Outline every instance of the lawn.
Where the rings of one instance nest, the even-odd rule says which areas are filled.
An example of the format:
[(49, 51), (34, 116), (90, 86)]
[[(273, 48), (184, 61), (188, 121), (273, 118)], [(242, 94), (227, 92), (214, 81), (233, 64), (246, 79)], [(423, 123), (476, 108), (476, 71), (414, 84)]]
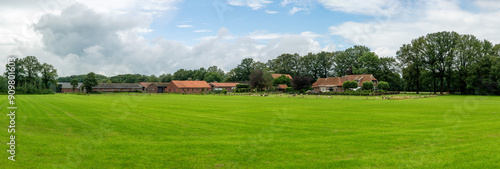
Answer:
[[(341, 99), (307, 98), (232, 96), (181, 95), (58, 95), (17, 96), (18, 108), (16, 122), (16, 162), (8, 160), (7, 145), (9, 134), (6, 129), (9, 122), (8, 115), (1, 116), (0, 123), (5, 129), (0, 132), (3, 152), (0, 168), (500, 168), (500, 97), (490, 96), (445, 96), (417, 99), (396, 100), (368, 99)], [(0, 104), (3, 114), (7, 114), (7, 97), (2, 97)]]

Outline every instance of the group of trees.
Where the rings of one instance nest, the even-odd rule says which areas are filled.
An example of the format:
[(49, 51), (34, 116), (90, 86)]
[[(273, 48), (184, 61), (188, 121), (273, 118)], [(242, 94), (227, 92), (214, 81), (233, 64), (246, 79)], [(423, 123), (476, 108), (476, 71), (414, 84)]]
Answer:
[[(57, 80), (56, 80), (58, 76), (57, 71), (52, 65), (45, 63), (41, 64), (35, 56), (28, 56), (24, 58), (16, 58), (14, 62), (16, 66), (14, 73), (17, 93), (24, 94), (45, 94), (52, 93), (50, 88), (52, 84), (57, 84)], [(0, 77), (0, 92), (6, 92), (7, 88), (7, 84), (6, 79), (8, 71), (7, 69), (4, 76)], [(6, 63), (6, 69), (8, 66)]]
[(459, 92), (463, 94), (500, 94), (499, 86), (500, 82), (500, 45), (494, 45), (490, 42), (486, 40), (478, 40), (474, 35), (461, 35), (455, 32), (436, 32), (412, 40), (410, 44), (404, 44), (396, 54), (402, 69), (402, 73), (406, 86), (406, 90), (421, 91), (431, 91), (435, 93), (439, 91), (442, 95), (444, 91), (452, 93)]
[[(265, 64), (260, 62), (256, 62), (249, 58), (244, 59), (237, 67), (233, 69), (227, 74), (226, 81), (247, 81), (250, 76), (248, 76), (252, 70), (260, 69), (261, 70), (281, 74), (289, 74), (294, 77), (308, 77), (314, 79), (336, 76), (340, 77), (348, 74), (372, 74), (380, 81), (385, 81), (395, 85), (391, 85), (391, 90), (402, 90), (403, 86), (397, 84), (403, 84), (400, 76), (397, 70), (397, 63), (394, 58), (386, 57), (379, 57), (368, 48), (364, 46), (354, 46), (343, 51), (331, 52), (310, 53), (304, 56), (300, 56), (299, 54), (283, 54), (274, 59), (270, 60)], [(346, 71), (351, 69), (351, 72)]]
[[(212, 66), (207, 69), (202, 68), (194, 70), (189, 70), (181, 69), (177, 71), (173, 74), (163, 74), (159, 76), (153, 75), (148, 76), (139, 74), (125, 74), (108, 77), (99, 74), (95, 74), (96, 79), (100, 83), (128, 83), (151, 82), (170, 82), (173, 80), (204, 80), (208, 82), (215, 82), (213, 81), (221, 82), (225, 79), (225, 75), (224, 71), (216, 66)], [(58, 82), (69, 82), (73, 79), (77, 79), (78, 83), (82, 83), (87, 75), (74, 75), (66, 77), (62, 77), (58, 78)]]

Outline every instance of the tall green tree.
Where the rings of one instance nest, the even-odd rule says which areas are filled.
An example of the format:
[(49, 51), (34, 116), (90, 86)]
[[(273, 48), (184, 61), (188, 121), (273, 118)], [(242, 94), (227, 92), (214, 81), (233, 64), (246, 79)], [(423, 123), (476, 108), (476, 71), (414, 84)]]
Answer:
[(95, 75), (95, 73), (91, 72), (89, 73), (88, 73), (83, 82), (83, 86), (84, 86), (87, 92), (88, 93), (92, 92), (93, 87), (94, 87), (98, 85), (98, 81)]
[(75, 89), (79, 88), (78, 87), (78, 83), (79, 83), (77, 79), (72, 79), (70, 83), (71, 87), (72, 85), (72, 90), (74, 93)]
[(25, 80), (27, 84), (37, 85), (36, 84), (38, 78), (38, 74), (41, 70), (42, 67), (38, 60), (35, 56), (28, 56), (21, 60), (23, 61), (22, 65), (24, 69), (25, 75)]
[(425, 64), (424, 54), (426, 54), (426, 42), (425, 37), (419, 37), (419, 38), (412, 40), (411, 44), (405, 44), (398, 50), (395, 57), (399, 60), (400, 66), (404, 67), (406, 74), (406, 80), (407, 86), (409, 86), (411, 91), (414, 86), (417, 94), (422, 90), (420, 88), (422, 72), (424, 68)]
[(57, 78), (58, 76), (57, 71), (52, 65), (45, 63), (44, 62), (41, 66), (41, 70), (42, 78), (41, 77), (42, 83), (45, 89), (47, 89), (50, 87), (48, 83), (57, 84)]
[(362, 57), (365, 53), (370, 52), (370, 51), (369, 47), (356, 45), (356, 46), (349, 48), (344, 51), (340, 52), (339, 54), (335, 55), (334, 60), (335, 63), (334, 68), (335, 75), (340, 77), (346, 75), (346, 70), (347, 70), (351, 67), (355, 68), (359, 68), (360, 67), (358, 62), (360, 57)]

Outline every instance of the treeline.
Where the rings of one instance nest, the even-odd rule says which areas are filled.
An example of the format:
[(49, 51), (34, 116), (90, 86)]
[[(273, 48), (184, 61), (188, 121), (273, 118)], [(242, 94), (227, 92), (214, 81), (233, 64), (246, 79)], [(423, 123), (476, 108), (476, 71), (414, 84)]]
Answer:
[[(50, 89), (51, 86), (55, 86), (51, 84), (57, 84), (56, 80), (58, 76), (57, 71), (52, 65), (45, 63), (41, 64), (35, 56), (28, 56), (24, 58), (16, 58), (14, 62), (16, 66), (15, 73), (16, 92), (19, 94), (51, 94), (53, 93)], [(6, 63), (6, 69), (4, 76), (0, 76), (0, 92), (5, 93), (7, 90), (7, 75), (9, 71), (7, 69), (9, 67)]]
[[(380, 81), (385, 81), (390, 83), (390, 90), (404, 90), (403, 81), (398, 72), (396, 59), (389, 57), (379, 57), (367, 47), (363, 46), (354, 46), (343, 51), (312, 53), (302, 56), (298, 54), (283, 54), (274, 59), (269, 60), (265, 63), (248, 58), (243, 59), (240, 64), (233, 69), (226, 73), (221, 69), (216, 66), (212, 66), (207, 69), (203, 68), (191, 70), (181, 69), (172, 74), (163, 74), (158, 77), (154, 75), (149, 76), (137, 74), (129, 74), (106, 77), (102, 75), (97, 75), (99, 83), (127, 83), (150, 82), (169, 82), (173, 80), (203, 80), (209, 82), (249, 82), (251, 73), (255, 70), (262, 70), (264, 74), (276, 73), (281, 74), (289, 74), (293, 76), (308, 77), (312, 79), (311, 83), (320, 78), (336, 76), (343, 77), (346, 73), (355, 74), (372, 74)], [(72, 76), (59, 78), (59, 82), (69, 82), (73, 79), (78, 79), (79, 82), (83, 82), (85, 75)], [(348, 72), (349, 68), (352, 71)]]
[[(159, 76), (151, 75), (150, 76), (138, 74), (126, 74), (107, 77), (103, 75), (97, 74), (95, 75), (98, 82), (101, 83), (128, 83), (151, 82), (170, 82), (173, 80), (204, 80), (208, 82), (215, 82), (213, 81), (221, 82), (225, 79), (225, 75), (224, 71), (216, 66), (212, 66), (207, 69), (203, 68), (193, 70), (189, 70), (181, 69), (177, 71), (173, 74), (163, 74)], [(58, 82), (69, 82), (75, 78), (79, 83), (82, 83), (87, 75), (85, 74), (83, 75), (75, 75), (64, 77), (58, 78)]]
[(391, 84), (390, 90), (402, 90), (404, 86), (399, 84), (403, 84), (402, 80), (397, 70), (397, 63), (395, 59), (390, 57), (378, 57), (375, 53), (371, 52), (369, 48), (364, 46), (354, 46), (343, 51), (331, 52), (310, 53), (304, 56), (300, 56), (299, 54), (283, 54), (274, 59), (267, 61), (267, 63), (262, 63), (249, 58), (244, 59), (237, 67), (228, 72), (225, 81), (247, 81), (249, 78), (252, 70), (261, 70), (281, 74), (289, 74), (293, 76), (308, 77), (313, 79), (313, 81), (319, 78), (332, 77), (340, 77), (349, 74), (372, 74), (380, 81), (385, 81)]
[(417, 91), (431, 91), (435, 93), (438, 91), (442, 94), (446, 92), (452, 93), (457, 92), (464, 94), (500, 94), (499, 86), (500, 82), (500, 44), (495, 45), (486, 40), (478, 40), (474, 35), (461, 35), (455, 32), (437, 32), (414, 39), (408, 44), (403, 45), (397, 53), (397, 57), (402, 68), (402, 72), (406, 87), (406, 90)]

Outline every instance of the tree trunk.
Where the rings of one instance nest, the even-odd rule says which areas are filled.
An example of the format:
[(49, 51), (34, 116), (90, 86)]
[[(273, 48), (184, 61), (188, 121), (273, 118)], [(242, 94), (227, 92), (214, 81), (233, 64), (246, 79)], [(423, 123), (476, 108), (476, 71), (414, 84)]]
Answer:
[(420, 86), (419, 87), (420, 80), (419, 82), (420, 72), (418, 65), (416, 71), (417, 71), (416, 74), (417, 74), (416, 81), (416, 85), (417, 89), (416, 94), (419, 94)]
[(440, 95), (443, 95), (444, 81), (444, 75), (440, 75)]

